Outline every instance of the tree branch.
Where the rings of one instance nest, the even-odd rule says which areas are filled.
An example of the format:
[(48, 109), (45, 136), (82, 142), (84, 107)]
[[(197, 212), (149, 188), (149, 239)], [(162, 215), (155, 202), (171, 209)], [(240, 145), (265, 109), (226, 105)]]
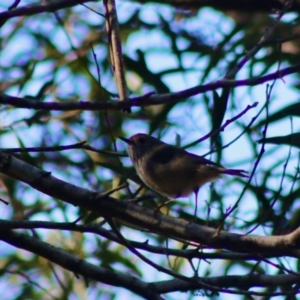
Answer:
[[(64, 230), (85, 233), (93, 233), (115, 242), (126, 246), (117, 236), (116, 234), (109, 230), (103, 228), (97, 224), (77, 224), (73, 222), (56, 222), (40, 221), (18, 220), (0, 220), (0, 230), (25, 229), (41, 229)], [(214, 253), (202, 251), (200, 252), (194, 249), (189, 249), (185, 250), (181, 249), (174, 249), (161, 246), (156, 246), (143, 242), (139, 242), (132, 240), (128, 240), (129, 243), (136, 248), (152, 253), (170, 256), (174, 256), (189, 259), (219, 259), (251, 261), (260, 261), (264, 259), (276, 258), (277, 256), (273, 254), (260, 256), (260, 255), (251, 254), (246, 254), (231, 252), (223, 252), (219, 251)]]
[(46, 12), (53, 12), (61, 9), (78, 5), (83, 3), (92, 2), (96, 2), (96, 0), (50, 0), (52, 1), (43, 2), (41, 3), (31, 4), (17, 8), (8, 10), (3, 12), (0, 12), (0, 27), (8, 20), (15, 17), (26, 16), (43, 13)]
[(179, 92), (164, 94), (149, 94), (138, 97), (134, 97), (124, 101), (96, 102), (83, 101), (77, 102), (66, 102), (62, 103), (56, 102), (45, 102), (23, 98), (15, 97), (0, 93), (0, 104), (6, 104), (21, 108), (32, 109), (51, 110), (55, 111), (86, 110), (94, 111), (99, 110), (122, 110), (134, 107), (142, 107), (154, 105), (174, 103), (182, 101), (185, 99), (193, 96), (220, 88), (231, 88), (243, 86), (253, 86), (257, 85), (292, 74), (300, 70), (300, 64), (296, 64), (296, 65), (282, 69), (264, 76), (241, 80), (231, 80), (223, 79), (203, 85), (197, 86)]
[(208, 227), (195, 224), (189, 221), (162, 215), (156, 212), (140, 206), (133, 204), (129, 201), (121, 201), (108, 196), (102, 196), (98, 194), (55, 178), (50, 172), (46, 172), (9, 155), (0, 152), (0, 171), (9, 176), (26, 183), (38, 190), (46, 194), (76, 206), (78, 206), (97, 213), (101, 215), (116, 218), (122, 222), (131, 224), (135, 227), (141, 227), (158, 234), (182, 240), (191, 241), (198, 244), (203, 248), (209, 247), (225, 249), (241, 253), (252, 253), (258, 255), (270, 254), (282, 256), (296, 257), (300, 257), (299, 238), (300, 235), (294, 232), (290, 234), (278, 236), (265, 236), (243, 235), (231, 233), (224, 231), (217, 231), (213, 228)]
[[(204, 277), (200, 280), (206, 284), (223, 287), (219, 290), (222, 292), (232, 294), (242, 294), (250, 296), (252, 295), (263, 296), (267, 296), (294, 295), (300, 293), (299, 289), (276, 293), (260, 292), (250, 291), (246, 290), (255, 287), (275, 287), (295, 284), (299, 283), (299, 276), (295, 275), (285, 274), (275, 275), (271, 275), (252, 274), (248, 275), (240, 276), (231, 275), (211, 277)], [(168, 293), (176, 291), (182, 291), (195, 290), (200, 288), (194, 283), (187, 283), (178, 279), (169, 280), (153, 283), (153, 284), (160, 294)], [(237, 291), (227, 290), (227, 288), (236, 288), (243, 289), (243, 291), (239, 290)]]
[[(106, 28), (108, 35), (110, 56), (116, 82), (120, 101), (123, 101), (128, 98), (128, 94), (126, 81), (125, 76), (125, 69), (123, 60), (121, 40), (120, 36), (119, 27), (115, 2), (114, 0), (104, 0), (103, 2), (106, 13), (105, 15), (106, 19)], [(127, 108), (127, 112), (131, 112), (131, 110)]]
[(29, 251), (47, 259), (76, 274), (80, 274), (84, 277), (93, 279), (100, 282), (115, 286), (123, 287), (147, 299), (160, 300), (162, 299), (155, 291), (153, 287), (133, 276), (120, 272), (116, 272), (94, 265), (76, 257), (60, 249), (33, 237), (27, 236), (25, 234), (9, 231), (0, 231), (0, 239), (16, 247)]

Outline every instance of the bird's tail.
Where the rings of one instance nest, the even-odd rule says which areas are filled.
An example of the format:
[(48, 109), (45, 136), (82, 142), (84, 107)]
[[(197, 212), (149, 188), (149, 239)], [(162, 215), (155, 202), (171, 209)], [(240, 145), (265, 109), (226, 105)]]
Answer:
[(249, 178), (248, 172), (244, 170), (240, 169), (226, 169), (224, 168), (222, 172), (224, 174), (235, 176), (243, 177), (245, 178)]

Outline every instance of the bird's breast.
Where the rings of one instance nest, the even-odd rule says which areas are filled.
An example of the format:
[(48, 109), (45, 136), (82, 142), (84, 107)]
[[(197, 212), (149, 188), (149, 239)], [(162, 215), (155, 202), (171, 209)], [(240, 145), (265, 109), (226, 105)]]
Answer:
[(138, 174), (144, 183), (149, 187), (159, 193), (167, 197), (172, 198), (185, 197), (194, 192), (198, 185), (196, 181), (195, 171), (191, 170), (178, 170), (174, 170), (174, 164), (156, 164), (150, 161), (146, 162), (144, 161), (143, 163), (136, 166)]

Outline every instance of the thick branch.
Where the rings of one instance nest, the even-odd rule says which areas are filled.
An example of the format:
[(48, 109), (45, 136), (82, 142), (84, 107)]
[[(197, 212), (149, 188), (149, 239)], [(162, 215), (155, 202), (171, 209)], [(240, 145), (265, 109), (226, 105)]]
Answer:
[[(201, 283), (198, 283), (191, 278), (189, 282), (177, 279), (150, 283), (146, 283), (130, 275), (120, 272), (116, 272), (99, 267), (87, 262), (48, 244), (36, 238), (23, 234), (4, 230), (0, 230), (0, 240), (4, 241), (14, 246), (31, 252), (43, 257), (52, 262), (76, 274), (104, 283), (115, 286), (123, 287), (147, 299), (162, 299), (159, 294), (177, 291), (187, 291), (202, 288), (202, 283), (220, 288), (220, 292), (240, 294), (259, 295), (263, 295), (268, 293), (263, 293), (243, 291), (230, 291), (225, 288), (237, 288), (245, 290), (255, 287), (273, 287), (296, 284), (299, 280), (299, 276), (291, 274), (269, 275), (252, 274), (243, 276), (233, 276), (203, 277), (199, 278)], [(279, 293), (281, 294), (297, 294), (298, 290)]]
[[(210, 285), (222, 287), (222, 291), (227, 292), (224, 288), (237, 288), (245, 290), (255, 287), (276, 287), (280, 286), (298, 284), (299, 282), (299, 275), (284, 274), (276, 275), (248, 274), (250, 275), (239, 276), (231, 275), (201, 278), (201, 281), (205, 283)], [(198, 288), (197, 283), (191, 282), (185, 282), (177, 279), (173, 279), (154, 283), (153, 284), (160, 294), (164, 293), (168, 293), (176, 291), (183, 291), (194, 290)], [(271, 295), (280, 294), (284, 295), (287, 294), (294, 295), (300, 292), (299, 288), (296, 290), (290, 290), (286, 293), (276, 293), (272, 292)], [(242, 294), (255, 295), (270, 295), (270, 293), (262, 292), (254, 292), (248, 291)], [(236, 294), (241, 294), (240, 291), (236, 291)]]
[[(174, 249), (161, 246), (156, 246), (143, 242), (138, 242), (134, 240), (127, 240), (133, 247), (152, 253), (163, 255), (180, 257), (185, 258), (190, 260), (195, 258), (202, 259), (221, 259), (232, 260), (255, 261), (261, 261), (262, 259), (279, 257), (273, 254), (260, 256), (261, 255), (239, 253), (226, 251), (209, 252), (201, 251), (196, 251), (193, 249), (183, 250), (185, 249)], [(76, 224), (73, 222), (56, 222), (40, 221), (18, 220), (0, 220), (0, 230), (23, 229), (43, 229), (64, 230), (85, 233), (93, 233), (115, 242), (127, 246), (110, 230), (105, 229), (97, 224)]]
[(152, 232), (182, 240), (192, 241), (199, 244), (203, 247), (220, 248), (242, 253), (253, 253), (258, 255), (269, 254), (294, 257), (300, 257), (299, 234), (293, 233), (288, 235), (276, 236), (248, 236), (230, 233), (225, 231), (216, 232), (215, 229), (204, 226), (194, 224), (189, 221), (164, 216), (146, 208), (133, 204), (128, 201), (120, 201), (108, 196), (102, 196), (88, 190), (73, 185), (56, 178), (49, 173), (41, 170), (18, 159), (6, 154), (0, 152), (0, 171), (16, 179), (24, 182), (36, 189), (46, 194), (76, 206), (80, 206), (104, 216), (114, 217), (123, 222), (147, 229)]

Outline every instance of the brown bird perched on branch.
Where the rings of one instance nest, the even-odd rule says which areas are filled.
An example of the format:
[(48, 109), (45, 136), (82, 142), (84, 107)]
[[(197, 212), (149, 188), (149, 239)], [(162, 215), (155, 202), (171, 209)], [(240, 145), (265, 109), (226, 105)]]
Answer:
[(197, 206), (197, 199), (199, 188), (206, 183), (218, 179), (222, 174), (244, 177), (248, 177), (246, 171), (239, 169), (227, 169), (203, 157), (188, 152), (180, 148), (165, 143), (151, 136), (144, 134), (136, 134), (128, 138), (119, 137), (128, 144), (128, 153), (139, 176), (146, 185), (155, 191), (165, 196), (173, 199), (183, 196), (187, 196), (194, 192), (196, 197), (196, 212)]

